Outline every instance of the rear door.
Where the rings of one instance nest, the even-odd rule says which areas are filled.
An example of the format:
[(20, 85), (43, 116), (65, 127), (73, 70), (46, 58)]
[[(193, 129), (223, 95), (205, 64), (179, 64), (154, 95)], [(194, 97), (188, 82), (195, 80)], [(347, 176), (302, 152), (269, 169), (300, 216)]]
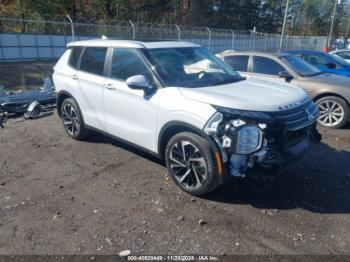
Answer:
[(80, 60), (78, 73), (76, 74), (76, 78), (79, 83), (79, 94), (77, 99), (86, 125), (105, 131), (106, 130), (105, 121), (105, 117), (103, 103), (105, 65), (107, 50), (109, 48), (103, 47), (85, 47)]

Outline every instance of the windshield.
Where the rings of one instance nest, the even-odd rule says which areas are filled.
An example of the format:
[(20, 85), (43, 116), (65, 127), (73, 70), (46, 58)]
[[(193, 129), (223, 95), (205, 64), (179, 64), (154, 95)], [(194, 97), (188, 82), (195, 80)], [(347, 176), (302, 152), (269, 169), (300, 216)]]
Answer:
[(328, 54), (335, 63), (337, 64), (345, 67), (350, 66), (350, 63), (348, 62), (344, 59), (334, 54)]
[(290, 67), (300, 75), (303, 76), (312, 76), (317, 75), (322, 73), (321, 71), (312, 65), (306, 62), (302, 59), (299, 57), (291, 55), (286, 55), (288, 56), (282, 56), (282, 60), (286, 62)]
[(148, 49), (145, 53), (147, 57), (154, 67), (164, 82), (167, 86), (188, 87), (197, 87), (212, 86), (236, 82), (244, 79), (229, 66), (203, 48), (197, 47), (187, 47), (185, 48), (172, 48)]

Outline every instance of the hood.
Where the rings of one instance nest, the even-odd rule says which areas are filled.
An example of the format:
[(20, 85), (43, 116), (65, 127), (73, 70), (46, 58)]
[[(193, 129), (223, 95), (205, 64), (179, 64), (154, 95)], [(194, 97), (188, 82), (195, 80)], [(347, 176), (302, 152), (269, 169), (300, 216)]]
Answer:
[(322, 74), (310, 77), (306, 77), (307, 81), (311, 81), (316, 83), (333, 85), (341, 86), (345, 87), (350, 88), (350, 78), (346, 76), (344, 76), (328, 73), (324, 73)]
[(213, 105), (236, 109), (254, 111), (260, 111), (267, 112), (280, 111), (280, 107), (290, 106), (300, 102), (306, 98), (308, 98), (306, 92), (299, 88), (287, 83), (282, 83), (279, 81), (274, 81), (259, 79), (252, 77), (248, 77), (247, 80), (224, 85), (199, 88), (178, 88), (184, 97), (201, 102)]

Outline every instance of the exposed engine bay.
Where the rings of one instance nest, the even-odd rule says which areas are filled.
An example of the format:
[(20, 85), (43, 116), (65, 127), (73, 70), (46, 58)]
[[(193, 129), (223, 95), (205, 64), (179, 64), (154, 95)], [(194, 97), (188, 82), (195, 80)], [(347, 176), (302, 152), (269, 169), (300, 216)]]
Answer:
[(204, 130), (217, 144), (221, 151), (223, 161), (229, 168), (230, 175), (234, 177), (244, 177), (247, 171), (256, 165), (268, 168), (292, 162), (301, 157), (312, 144), (320, 141), (321, 137), (316, 128), (316, 121), (319, 115), (317, 107), (310, 100), (300, 107), (290, 110), (283, 110), (280, 112), (267, 113), (263, 112), (243, 111), (216, 107), (218, 111), (208, 122)]

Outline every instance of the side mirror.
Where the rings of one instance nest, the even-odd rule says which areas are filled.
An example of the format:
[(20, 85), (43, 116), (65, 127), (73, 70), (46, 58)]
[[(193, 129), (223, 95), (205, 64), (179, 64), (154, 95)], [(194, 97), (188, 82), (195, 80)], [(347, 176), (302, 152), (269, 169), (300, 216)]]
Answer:
[(291, 74), (287, 71), (280, 71), (278, 75), (280, 78), (286, 78), (284, 79), (289, 80), (293, 78)]
[(330, 69), (334, 69), (338, 66), (337, 65), (331, 62), (330, 62), (326, 64), (326, 67)]
[(129, 77), (126, 81), (126, 85), (127, 84), (129, 88), (136, 90), (143, 90), (146, 95), (153, 93), (154, 89), (147, 79), (144, 75), (137, 75)]

